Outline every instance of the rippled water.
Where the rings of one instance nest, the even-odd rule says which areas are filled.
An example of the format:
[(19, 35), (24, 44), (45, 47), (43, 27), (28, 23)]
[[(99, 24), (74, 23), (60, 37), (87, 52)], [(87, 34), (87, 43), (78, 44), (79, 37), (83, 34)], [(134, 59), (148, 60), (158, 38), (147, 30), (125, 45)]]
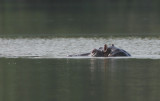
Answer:
[(49, 58), (64, 58), (68, 56), (66, 55), (73, 54), (77, 54), (89, 52), (93, 49), (96, 48), (103, 47), (104, 44), (108, 44), (109, 45), (113, 44), (117, 47), (121, 48), (129, 52), (132, 56), (132, 57), (141, 58), (160, 58), (160, 42), (159, 38), (137, 38), (129, 37), (127, 38), (51, 38), (49, 39), (41, 38), (0, 38), (0, 48), (1, 46), (0, 52), (0, 56), (3, 57), (30, 57)]

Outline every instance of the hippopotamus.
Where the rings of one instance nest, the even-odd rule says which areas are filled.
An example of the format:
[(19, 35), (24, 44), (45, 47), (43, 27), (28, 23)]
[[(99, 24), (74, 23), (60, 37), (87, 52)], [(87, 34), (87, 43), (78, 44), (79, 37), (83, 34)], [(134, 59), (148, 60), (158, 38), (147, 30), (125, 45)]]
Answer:
[(100, 57), (114, 57), (127, 56), (131, 56), (128, 52), (122, 49), (115, 47), (113, 43), (111, 46), (107, 47), (106, 43), (104, 46), (104, 47), (105, 48), (101, 47), (98, 49), (94, 49), (89, 53), (80, 54), (74, 55), (68, 55), (69, 57), (80, 56), (85, 56)]

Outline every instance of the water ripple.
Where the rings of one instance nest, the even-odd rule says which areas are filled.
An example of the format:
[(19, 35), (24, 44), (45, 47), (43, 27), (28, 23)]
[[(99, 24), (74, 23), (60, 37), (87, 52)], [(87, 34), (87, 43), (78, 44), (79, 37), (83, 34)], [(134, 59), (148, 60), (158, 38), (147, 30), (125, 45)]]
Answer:
[(0, 38), (0, 48), (1, 46), (0, 55), (2, 57), (32, 57), (51, 58), (63, 58), (67, 56), (69, 54), (76, 54), (89, 52), (93, 49), (96, 48), (103, 47), (104, 44), (109, 44), (107, 45), (116, 44), (114, 45), (125, 50), (132, 54), (133, 57), (138, 57), (145, 58), (147, 57), (156, 58), (160, 57), (160, 40), (157, 38), (135, 38), (129, 37), (131, 38), (53, 38), (49, 39), (37, 38), (20, 38), (14, 39), (10, 38), (4, 39), (6, 38)]

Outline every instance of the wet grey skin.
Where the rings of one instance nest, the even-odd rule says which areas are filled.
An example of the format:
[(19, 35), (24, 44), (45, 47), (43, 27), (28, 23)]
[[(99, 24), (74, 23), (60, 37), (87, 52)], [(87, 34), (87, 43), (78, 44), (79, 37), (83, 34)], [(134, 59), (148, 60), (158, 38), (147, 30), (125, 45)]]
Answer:
[(70, 57), (81, 56), (85, 56), (100, 57), (120, 57), (124, 56), (122, 57), (127, 56), (131, 56), (128, 52), (122, 49), (118, 48), (113, 45), (109, 47), (108, 47), (106, 51), (104, 53), (104, 50), (101, 46), (99, 49), (95, 49), (91, 51), (93, 52), (88, 53), (73, 55), (67, 55)]

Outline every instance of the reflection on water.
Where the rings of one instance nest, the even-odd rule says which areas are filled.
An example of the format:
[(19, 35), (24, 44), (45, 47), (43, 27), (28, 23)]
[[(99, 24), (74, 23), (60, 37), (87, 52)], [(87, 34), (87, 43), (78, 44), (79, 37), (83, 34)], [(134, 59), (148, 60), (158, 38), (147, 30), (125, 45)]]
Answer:
[(121, 48), (129, 52), (132, 56), (132, 57), (141, 58), (160, 58), (160, 42), (159, 38), (141, 38), (129, 37), (127, 38), (48, 38), (14, 38), (16, 39), (10, 38), (0, 38), (0, 48), (1, 46), (0, 52), (0, 56), (3, 57), (30, 57), (49, 58), (65, 58), (70, 54), (76, 54), (92, 52), (90, 51), (95, 48), (103, 47), (104, 44), (108, 44), (109, 45), (113, 44), (117, 47)]
[(156, 101), (160, 100), (159, 96), (160, 92), (159, 84), (160, 84), (159, 66), (160, 60), (142, 59), (4, 59), (0, 58), (0, 90), (1, 88), (0, 95), (1, 95), (0, 99), (3, 101), (54, 101), (112, 101), (152, 101)]

